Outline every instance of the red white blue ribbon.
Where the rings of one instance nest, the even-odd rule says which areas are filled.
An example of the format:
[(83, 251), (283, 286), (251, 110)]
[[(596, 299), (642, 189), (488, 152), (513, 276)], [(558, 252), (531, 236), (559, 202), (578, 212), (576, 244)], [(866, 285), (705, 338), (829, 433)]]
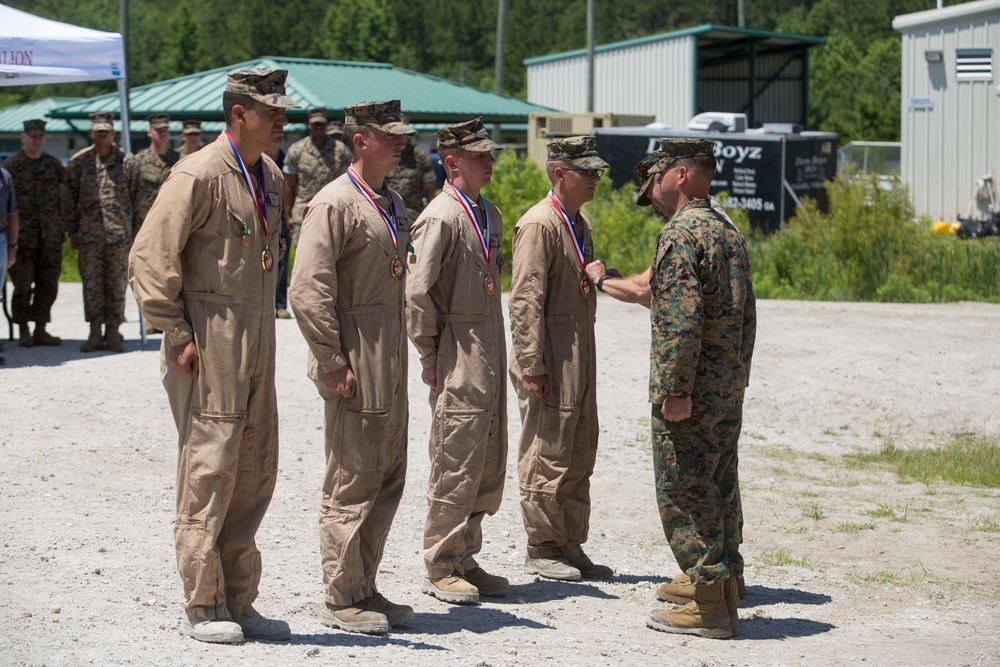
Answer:
[(582, 236), (578, 237), (576, 233), (572, 222), (568, 213), (555, 196), (554, 191), (550, 190), (549, 196), (550, 200), (563, 222), (569, 234), (573, 241), (575, 250), (582, 268), (586, 267), (584, 248), (584, 240)]
[(466, 213), (480, 241), (486, 261), (488, 266), (491, 258), (492, 250), (489, 242), (490, 238), (490, 222), (487, 204), (485, 197), (480, 196), (483, 202), (482, 210), (484, 215), (485, 223), (485, 233), (480, 227), (474, 215), (471, 202), (465, 194), (452, 183), (447, 183), (456, 194), (459, 202), (463, 209)]
[(261, 220), (263, 230), (265, 245), (268, 241), (268, 233), (266, 213), (263, 194), (265, 190), (265, 180), (262, 157), (258, 159), (259, 176), (260, 184), (260, 194), (256, 189), (244, 163), (228, 130), (225, 133), (244, 179), (254, 200), (255, 205)]
[(397, 247), (396, 218), (396, 212), (394, 203), (391, 194), (388, 197), (391, 212), (387, 214), (375, 201), (369, 192), (359, 182), (349, 167), (347, 173), (348, 177), (359, 192), (361, 192), (377, 211), (384, 222), (389, 232), (394, 247)]

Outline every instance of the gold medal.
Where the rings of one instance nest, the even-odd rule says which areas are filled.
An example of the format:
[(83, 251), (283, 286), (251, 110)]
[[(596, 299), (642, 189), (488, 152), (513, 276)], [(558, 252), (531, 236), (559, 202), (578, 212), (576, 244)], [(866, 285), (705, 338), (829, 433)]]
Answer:
[(261, 255), (261, 264), (263, 269), (268, 273), (272, 272), (274, 265), (274, 260), (272, 251), (269, 247), (265, 247)]
[(495, 283), (494, 279), (490, 276), (486, 276), (484, 280), (484, 288), (486, 295), (490, 296), (494, 295), (495, 291)]
[(592, 287), (590, 283), (586, 277), (582, 279), (580, 286), (582, 293), (586, 296), (590, 295)]
[(245, 234), (242, 238), (242, 243), (244, 247), (249, 247), (250, 245), (250, 236)]
[(405, 273), (404, 264), (397, 255), (392, 260), (390, 266), (390, 271), (395, 280), (401, 280)]

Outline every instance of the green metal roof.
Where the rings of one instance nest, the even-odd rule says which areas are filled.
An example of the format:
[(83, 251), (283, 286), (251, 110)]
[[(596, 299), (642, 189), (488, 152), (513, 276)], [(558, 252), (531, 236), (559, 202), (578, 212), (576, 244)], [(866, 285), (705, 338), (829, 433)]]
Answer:
[[(634, 46), (692, 36), (698, 38), (699, 45), (713, 45), (726, 42), (749, 41), (780, 47), (786, 47), (796, 45), (822, 45), (826, 43), (825, 39), (817, 37), (773, 32), (710, 24), (705, 24), (695, 27), (597, 46), (594, 49), (595, 53), (611, 51)], [(587, 54), (587, 49), (578, 49), (559, 53), (525, 59), (522, 63), (527, 66), (583, 56)]]
[(64, 97), (52, 97), (7, 107), (0, 110), (0, 134), (20, 134), (23, 130), (23, 122), (27, 120), (40, 119), (47, 120), (46, 130), (50, 133), (66, 133), (76, 131), (64, 120), (55, 120), (48, 115), (51, 110), (80, 100), (82, 98)]
[[(446, 80), (379, 63), (349, 62), (265, 56), (255, 60), (131, 89), (129, 104), (133, 118), (144, 118), (151, 113), (166, 113), (175, 119), (193, 118), (223, 121), (221, 99), (226, 83), (226, 72), (245, 67), (268, 67), (288, 70), (286, 92), (303, 107), (289, 110), (287, 115), (291, 121), (304, 122), (308, 108), (323, 107), (329, 109), (331, 118), (342, 118), (342, 108), (357, 102), (375, 99), (401, 99), (403, 112), (413, 121), (452, 122), (483, 115), (486, 122), (526, 122), (528, 113), (554, 111), (549, 108)], [(119, 112), (119, 101), (116, 92), (62, 107), (52, 115), (61, 118), (85, 118), (94, 111)]]

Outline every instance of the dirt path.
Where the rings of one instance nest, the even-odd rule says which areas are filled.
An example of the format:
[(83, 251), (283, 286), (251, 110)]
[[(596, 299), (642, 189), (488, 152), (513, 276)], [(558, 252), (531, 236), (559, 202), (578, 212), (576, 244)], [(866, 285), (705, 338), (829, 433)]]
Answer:
[(158, 339), (141, 350), (134, 321), (126, 326), (128, 353), (85, 356), (76, 351), (86, 332), (78, 285), (63, 285), (50, 330), (69, 339), (62, 348), (23, 350), (8, 342), (0, 378), (5, 395), (0, 445), (0, 664), (207, 664), (231, 661), (250, 666), (339, 663), (440, 665), (777, 664), (999, 664), (1000, 491), (900, 482), (894, 474), (851, 466), (843, 456), (859, 448), (876, 449), (886, 437), (901, 446), (941, 443), (962, 432), (1000, 437), (998, 409), (1000, 307), (977, 304), (930, 306), (763, 302), (741, 451), (749, 595), (741, 607), (741, 637), (719, 641), (668, 635), (645, 629), (644, 615), (656, 605), (651, 591), (677, 568), (661, 533), (653, 492), (648, 433), (648, 322), (646, 312), (602, 297), (598, 308), (599, 372), (602, 438), (593, 488), (594, 507), (588, 553), (619, 572), (610, 583), (561, 583), (536, 580), (520, 571), (525, 541), (516, 499), (515, 452), (520, 423), (510, 415), (511, 454), (504, 507), (484, 524), (483, 564), (513, 581), (511, 597), (470, 608), (452, 607), (419, 593), (429, 411), (412, 354), (409, 483), (387, 547), (379, 585), (388, 597), (416, 607), (415, 627), (377, 639), (327, 630), (317, 620), (322, 598), (316, 515), (323, 462), (320, 400), (305, 376), (305, 346), (294, 321), (278, 321), (278, 379), (282, 449), (278, 487), (258, 539), (265, 569), (258, 609), (290, 621), (293, 641), (212, 647), (183, 638), (175, 631), (182, 605), (172, 546), (175, 433), (158, 375)]

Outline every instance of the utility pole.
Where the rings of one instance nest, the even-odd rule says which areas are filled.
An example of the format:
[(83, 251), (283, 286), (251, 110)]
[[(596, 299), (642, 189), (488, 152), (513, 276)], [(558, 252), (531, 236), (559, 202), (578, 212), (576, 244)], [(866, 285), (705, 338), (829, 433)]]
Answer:
[(745, 0), (738, 0), (738, 26), (742, 28), (746, 28), (745, 8), (744, 4)]
[[(129, 47), (129, 15), (128, 0), (120, 0), (120, 28), (122, 36), (124, 56), (123, 71), (125, 76), (120, 92), (120, 118), (122, 123), (121, 142), (126, 153), (131, 153), (131, 145), (130, 128), (127, 121), (131, 116), (129, 112), (130, 107), (129, 100), (129, 78), (130, 74)], [(143, 330), (143, 342), (145, 342), (145, 335)]]
[(587, 0), (586, 20), (587, 40), (587, 111), (593, 113), (594, 111), (594, 82), (595, 78), (594, 73), (594, 0)]
[[(505, 33), (507, 4), (507, 0), (499, 0), (498, 5), (497, 30), (496, 36), (495, 59), (495, 93), (503, 95), (504, 58), (505, 54)], [(502, 135), (500, 123), (493, 123), (493, 140), (497, 143), (501, 143)]]

